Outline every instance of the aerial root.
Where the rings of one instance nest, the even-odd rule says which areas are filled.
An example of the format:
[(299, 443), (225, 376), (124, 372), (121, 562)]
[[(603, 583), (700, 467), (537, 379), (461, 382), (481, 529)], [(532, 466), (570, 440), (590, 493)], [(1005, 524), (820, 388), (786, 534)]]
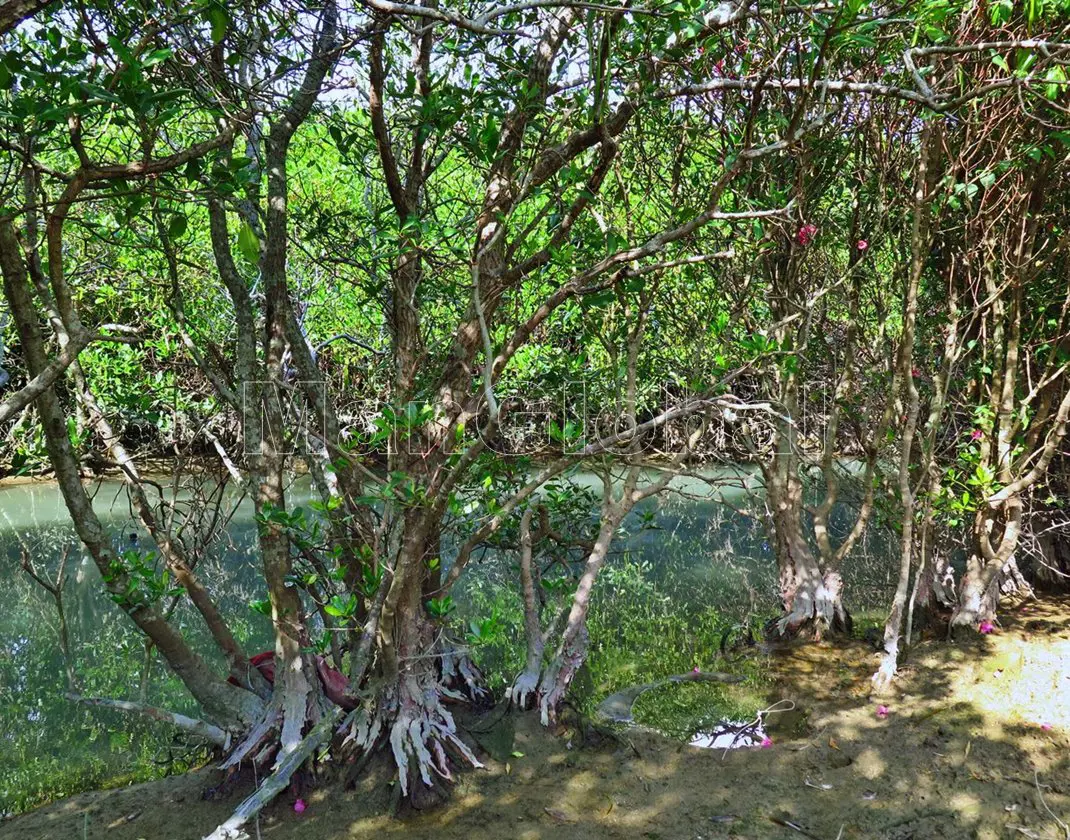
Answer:
[(439, 697), (434, 695), (429, 698), (425, 695), (420, 703), (410, 701), (406, 703), (391, 726), (389, 740), (399, 775), (400, 786), (404, 793), (412, 793), (416, 777), (428, 788), (433, 788), (435, 784), (432, 773), (447, 781), (451, 780), (450, 759), (459, 760), (477, 769), (484, 766), (460, 737), (452, 714), (443, 706)]
[(101, 707), (142, 715), (168, 723), (188, 733), (194, 737), (223, 749), (229, 749), (232, 734), (221, 728), (202, 720), (191, 718), (185, 715), (137, 702), (96, 697), (86, 697), (69, 692), (65, 696), (68, 700), (88, 706)]
[(534, 702), (539, 680), (539, 672), (535, 670), (527, 670), (518, 676), (509, 690), (509, 699), (514, 706), (520, 709), (528, 709)]

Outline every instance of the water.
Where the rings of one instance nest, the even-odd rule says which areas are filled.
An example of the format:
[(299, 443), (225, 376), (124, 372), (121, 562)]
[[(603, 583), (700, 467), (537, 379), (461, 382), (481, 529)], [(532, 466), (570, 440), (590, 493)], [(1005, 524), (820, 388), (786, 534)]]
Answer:
[[(179, 711), (196, 712), (181, 686), (145, 648), (143, 638), (105, 594), (95, 566), (75, 538), (58, 488), (50, 482), (0, 486), (0, 582), (3, 588), (0, 627), (0, 813), (32, 805), (38, 798), (85, 789), (134, 768), (179, 768), (197, 756), (162, 725), (75, 706), (64, 697), (67, 683), (54, 598), (19, 568), (28, 556), (40, 576), (54, 582), (62, 561), (67, 569), (62, 589), (78, 691), (86, 695), (139, 700)], [(676, 478), (669, 494), (646, 502), (628, 518), (600, 584), (611, 591), (618, 566), (638, 570), (673, 611), (712, 609), (735, 621), (775, 609), (776, 563), (759, 520), (746, 514), (754, 478), (743, 471), (722, 469), (699, 478)], [(249, 605), (265, 596), (255, 545), (256, 532), (250, 501), (209, 481), (186, 477), (178, 493), (162, 478), (159, 493), (195, 519), (207, 538), (189, 541), (197, 572), (217, 600), (238, 638), (252, 652), (272, 647), (271, 623)], [(855, 608), (886, 603), (891, 564), (879, 562), (892, 554), (891, 536), (874, 528), (845, 569), (851, 603)], [(470, 566), (457, 592), (460, 625), (465, 626), (480, 593), (517, 589), (516, 562), (509, 552), (490, 553)], [(151, 541), (135, 519), (121, 482), (105, 481), (95, 485), (94, 504), (117, 549), (151, 549)], [(174, 605), (173, 622), (201, 649), (215, 656), (200, 619), (182, 598)], [(292, 504), (308, 500), (308, 481), (298, 480), (290, 490)], [(581, 472), (569, 480), (599, 492), (601, 480)], [(847, 511), (839, 511), (832, 524), (842, 532), (850, 525)], [(606, 643), (628, 645), (623, 638)]]

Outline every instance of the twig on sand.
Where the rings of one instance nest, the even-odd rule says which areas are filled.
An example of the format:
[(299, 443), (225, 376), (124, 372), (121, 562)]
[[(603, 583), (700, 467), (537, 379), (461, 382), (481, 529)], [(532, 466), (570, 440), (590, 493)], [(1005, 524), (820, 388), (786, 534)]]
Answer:
[(770, 713), (775, 713), (791, 711), (795, 709), (795, 705), (794, 701), (788, 700), (779, 700), (771, 706), (758, 712), (756, 718), (738, 729), (732, 741), (724, 750), (722, 757), (722, 761), (726, 757), (728, 753), (735, 745), (739, 738), (745, 734), (753, 731), (759, 727), (764, 723), (764, 716)]
[(788, 820), (772, 816), (768, 818), (774, 823), (781, 826), (795, 831), (813, 840), (821, 840), (821, 838), (805, 829), (801, 826)]
[(1042, 804), (1047, 812), (1055, 821), (1063, 831), (1066, 838), (1066, 840), (1070, 840), (1070, 827), (1051, 810), (1046, 801), (1043, 794), (1041, 785), (1039, 781), (1038, 771), (1034, 770), (1034, 779), (1038, 795)]

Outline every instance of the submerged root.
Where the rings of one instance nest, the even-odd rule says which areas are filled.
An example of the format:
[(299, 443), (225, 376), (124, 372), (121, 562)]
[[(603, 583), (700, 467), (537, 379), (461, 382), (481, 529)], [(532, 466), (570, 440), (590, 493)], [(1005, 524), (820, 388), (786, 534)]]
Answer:
[(351, 762), (346, 781), (352, 784), (355, 776), (387, 742), (400, 779), (399, 790), (415, 808), (424, 808), (444, 800), (446, 783), (452, 780), (453, 766), (484, 767), (462, 738), (447, 702), (485, 701), (491, 697), (482, 684), (482, 675), (462, 650), (440, 641), (433, 655), (410, 661), (409, 668), (354, 710), (338, 705), (309, 704), (305, 725), (312, 728), (285, 754), (280, 749), (282, 714), (278, 703), (271, 703), (262, 718), (246, 735), (220, 766), (226, 771), (248, 762), (261, 769), (278, 756), (277, 765), (253, 794), (240, 804), (230, 819), (218, 827), (206, 840), (236, 840), (248, 837), (243, 826), (288, 786), (293, 775), (338, 736), (334, 751)]
[(260, 720), (253, 726), (242, 740), (235, 747), (220, 765), (220, 769), (226, 770), (237, 766), (251, 755), (259, 755), (273, 740), (281, 719), (281, 713), (274, 703), (268, 706)]
[(447, 697), (460, 697), (456, 693), (442, 686), (433, 675), (410, 674), (403, 675), (398, 686), (384, 692), (366, 708), (358, 709), (351, 717), (343, 746), (350, 751), (353, 764), (345, 779), (350, 786), (385, 736), (394, 759), (402, 793), (408, 796), (413, 807), (424, 808), (441, 802), (444, 797), (442, 782), (452, 782), (452, 765), (458, 764), (478, 768), (484, 766), (461, 737), (455, 719), (442, 700)]
[(801, 608), (797, 605), (790, 611), (767, 622), (763, 629), (763, 637), (768, 641), (782, 641), (798, 638), (811, 638), (818, 642), (827, 635), (849, 635), (853, 626), (853, 620), (840, 601), (833, 604), (819, 604), (810, 608)]
[[(398, 769), (401, 790), (410, 795), (413, 807), (425, 807), (441, 800), (437, 781), (432, 774), (447, 782), (453, 779), (450, 769), (451, 758), (461, 760), (478, 769), (484, 766), (460, 737), (452, 714), (444, 708), (437, 698), (417, 704), (408, 704), (394, 721), (389, 738), (392, 752)], [(417, 782), (417, 776), (425, 789), (421, 790)]]
[(441, 683), (445, 688), (447, 695), (457, 699), (458, 693), (462, 699), (480, 706), (493, 706), (493, 697), (485, 686), (485, 677), (468, 655), (466, 649), (442, 638), (437, 646)]
[(297, 745), (283, 757), (272, 774), (248, 797), (238, 806), (233, 815), (204, 840), (246, 840), (248, 836), (244, 829), (245, 825), (281, 792), (287, 788), (293, 775), (310, 759), (319, 747), (328, 742), (345, 713), (341, 707), (334, 707), (322, 717), (319, 721)]

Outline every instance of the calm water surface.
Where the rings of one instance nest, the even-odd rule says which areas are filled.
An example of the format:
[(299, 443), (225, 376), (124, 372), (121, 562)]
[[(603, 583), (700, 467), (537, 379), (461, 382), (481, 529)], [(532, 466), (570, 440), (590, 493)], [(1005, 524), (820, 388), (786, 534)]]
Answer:
[[(80, 689), (84, 694), (143, 700), (180, 711), (194, 711), (182, 688), (146, 650), (141, 636), (104, 593), (96, 568), (77, 541), (56, 484), (41, 482), (0, 486), (0, 790), (0, 813), (20, 807), (39, 786), (55, 790), (55, 779), (63, 779), (71, 790), (98, 783), (134, 762), (182, 760), (184, 747), (154, 723), (129, 721), (74, 706), (62, 696), (67, 689), (54, 600), (19, 568), (24, 552), (42, 574), (52, 579), (66, 556), (66, 580), (62, 591)], [(694, 478), (675, 479), (670, 493), (635, 512), (614, 547), (614, 559), (626, 557), (680, 608), (711, 607), (734, 618), (775, 608), (775, 561), (760, 522), (741, 513), (752, 500), (753, 479), (745, 473), (722, 470), (705, 476), (723, 480), (719, 486)], [(197, 570), (249, 651), (272, 645), (270, 622), (249, 605), (264, 595), (255, 548), (255, 527), (250, 503), (227, 491), (215, 517), (219, 535), (200, 560)], [(844, 570), (854, 608), (877, 606), (886, 600), (892, 564), (876, 562), (891, 555), (892, 537), (874, 528)], [(121, 482), (105, 481), (95, 485), (94, 505), (118, 550), (153, 547), (133, 515)], [(517, 587), (514, 557), (491, 555), (472, 565), (465, 577), (483, 586)], [(198, 617), (180, 599), (172, 617), (192, 641), (211, 655), (212, 649)], [(292, 505), (308, 500), (308, 484), (299, 480), (289, 492)], [(570, 480), (600, 493), (601, 479), (580, 472)], [(843, 509), (832, 523), (842, 531), (851, 525)], [(467, 601), (463, 585), (457, 593), (462, 621)], [(210, 508), (186, 501), (203, 513)], [(161, 478), (162, 492), (172, 492)]]

